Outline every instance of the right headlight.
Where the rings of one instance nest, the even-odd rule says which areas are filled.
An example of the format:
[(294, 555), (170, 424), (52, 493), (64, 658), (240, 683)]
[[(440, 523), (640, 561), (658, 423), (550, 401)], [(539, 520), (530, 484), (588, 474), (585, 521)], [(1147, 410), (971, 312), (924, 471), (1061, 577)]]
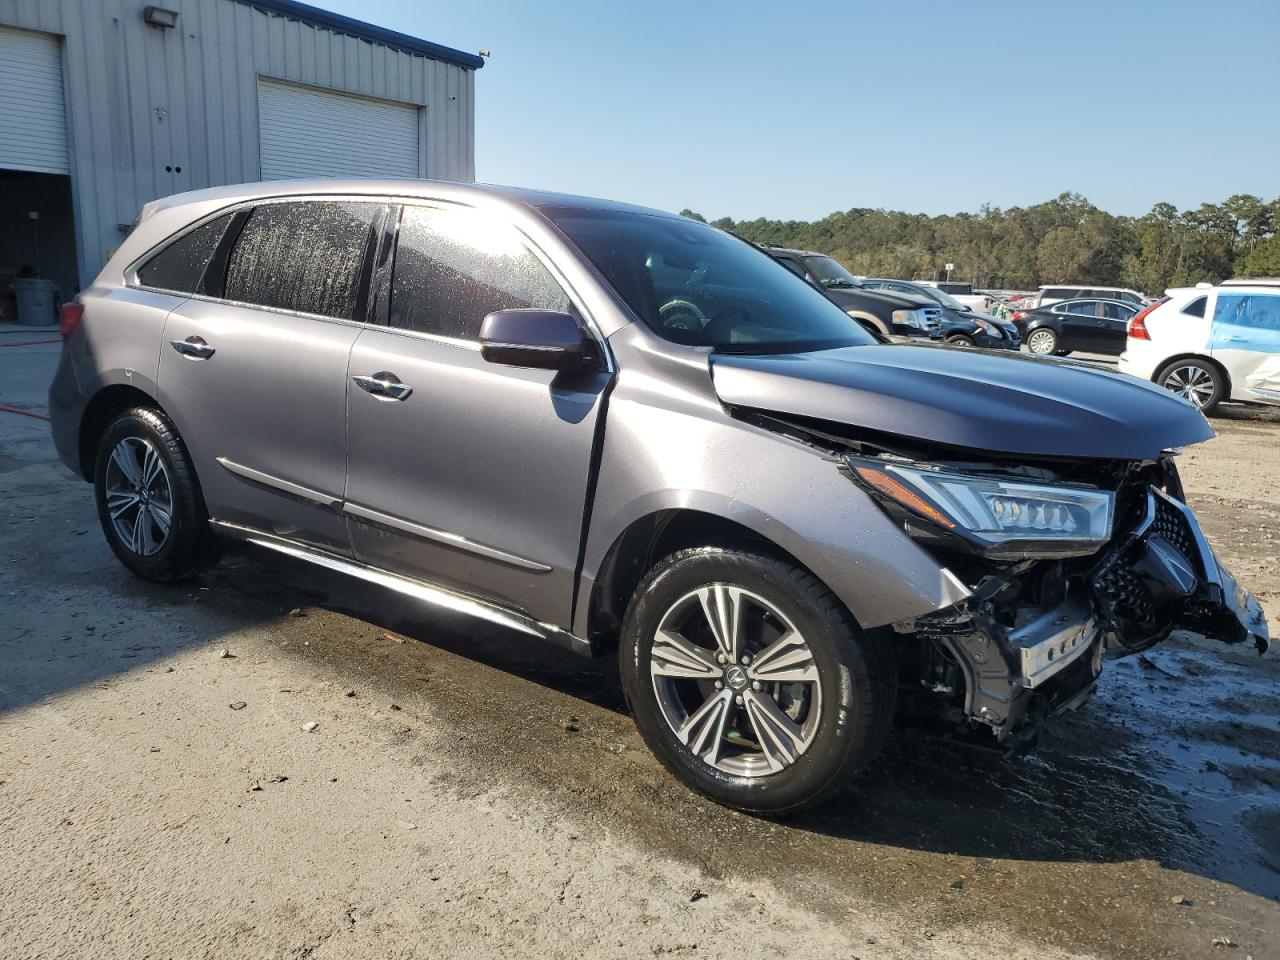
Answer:
[(954, 536), (985, 555), (1000, 558), (1085, 555), (1094, 552), (1110, 540), (1115, 498), (1112, 492), (1089, 487), (1072, 487), (1016, 481), (989, 475), (968, 475), (920, 465), (850, 456), (844, 459), (854, 476), (884, 501), (925, 520), (941, 534)]
[(892, 321), (896, 324), (903, 325), (919, 329), (925, 329), (927, 325), (926, 315), (920, 310), (897, 310), (892, 313)]

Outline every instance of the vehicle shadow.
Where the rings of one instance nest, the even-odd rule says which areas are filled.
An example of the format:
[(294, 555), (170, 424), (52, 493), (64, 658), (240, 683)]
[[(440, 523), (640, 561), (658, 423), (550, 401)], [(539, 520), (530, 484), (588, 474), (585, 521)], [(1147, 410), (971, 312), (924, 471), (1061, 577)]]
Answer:
[[(814, 811), (785, 821), (785, 831), (865, 844), (1001, 861), (1108, 863), (1149, 860), (1230, 883), (1263, 897), (1280, 898), (1280, 849), (1263, 828), (1251, 829), (1236, 822), (1264, 814), (1263, 825), (1280, 818), (1280, 735), (1260, 738), (1248, 731), (1224, 744), (1213, 731), (1237, 720), (1201, 701), (1195, 718), (1187, 712), (1196, 686), (1179, 687), (1172, 677), (1187, 663), (1198, 672), (1225, 669), (1218, 647), (1171, 643), (1161, 654), (1110, 663), (1103, 692), (1081, 711), (1060, 718), (1044, 732), (1039, 748), (1031, 755), (1009, 759), (903, 729), (895, 733), (883, 754), (848, 792)], [(623, 719), (627, 711), (617, 674), (616, 657), (583, 660), (537, 639), (425, 606), (407, 598), (253, 549), (243, 548), (244, 568), (233, 575), (243, 589), (278, 591), (300, 581), (324, 606), (456, 655), (479, 667), (538, 684), (570, 713), (594, 707)], [(1243, 674), (1254, 669), (1255, 655), (1233, 653)], [(758, 820), (761, 835), (773, 836), (777, 823)], [(533, 768), (547, 762), (534, 751), (523, 759)], [(1275, 680), (1262, 675), (1253, 687), (1264, 692)], [(1243, 791), (1241, 777), (1255, 778)]]

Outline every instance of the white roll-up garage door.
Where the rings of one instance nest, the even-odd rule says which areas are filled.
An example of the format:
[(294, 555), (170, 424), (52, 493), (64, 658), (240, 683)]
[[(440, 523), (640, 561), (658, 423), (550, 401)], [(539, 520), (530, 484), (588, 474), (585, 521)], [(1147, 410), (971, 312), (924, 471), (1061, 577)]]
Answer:
[(412, 105), (351, 95), (264, 79), (258, 86), (261, 175), (264, 180), (300, 177), (419, 177), (419, 108)]
[(0, 168), (26, 171), (61, 174), (69, 173), (68, 142), (64, 100), (60, 40), (55, 37), (0, 27)]

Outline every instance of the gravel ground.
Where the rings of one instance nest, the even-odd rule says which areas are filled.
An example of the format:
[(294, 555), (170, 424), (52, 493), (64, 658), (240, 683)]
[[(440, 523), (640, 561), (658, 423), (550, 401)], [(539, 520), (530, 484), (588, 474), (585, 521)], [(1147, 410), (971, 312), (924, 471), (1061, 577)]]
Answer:
[[(162, 588), (133, 579), (113, 560), (98, 529), (88, 488), (56, 463), (42, 421), (0, 412), (0, 944), (2, 958), (109, 957), (769, 957), (1280, 957), (1280, 661), (1181, 634), (1144, 657), (1111, 663), (1099, 697), (1055, 726), (1032, 757), (1006, 762), (902, 735), (851, 793), (818, 813), (777, 824), (732, 813), (690, 795), (652, 761), (626, 717), (613, 661), (576, 661), (527, 639), (427, 609), (294, 561), (243, 548), (196, 582)], [(1214, 422), (1221, 436), (1183, 456), (1189, 495), (1224, 560), (1260, 598), (1280, 630), (1280, 411), (1230, 407)], [(57, 346), (3, 347), (31, 336), (0, 332), (0, 402), (41, 409)]]

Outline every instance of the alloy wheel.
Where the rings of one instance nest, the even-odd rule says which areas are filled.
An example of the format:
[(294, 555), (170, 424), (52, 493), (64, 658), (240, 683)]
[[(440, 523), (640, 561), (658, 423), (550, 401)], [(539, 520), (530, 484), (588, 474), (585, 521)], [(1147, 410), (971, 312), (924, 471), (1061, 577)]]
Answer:
[(1199, 364), (1189, 363), (1174, 367), (1165, 376), (1163, 383), (1165, 388), (1189, 401), (1198, 408), (1203, 408), (1211, 399), (1215, 393), (1216, 385), (1211, 373)]
[(1036, 330), (1029, 335), (1026, 342), (1030, 352), (1040, 355), (1047, 355), (1053, 353), (1056, 348), (1056, 337), (1051, 331), (1043, 330)]
[(111, 524), (121, 543), (138, 556), (150, 556), (159, 551), (168, 540), (172, 524), (173, 496), (170, 477), (158, 450), (150, 440), (140, 437), (124, 437), (112, 450), (106, 469), (105, 486), (106, 505)]
[(804, 637), (778, 608), (764, 597), (738, 586), (715, 583), (690, 592), (671, 605), (659, 621), (650, 653), (650, 672), (658, 704), (666, 723), (683, 744), (711, 767), (733, 776), (758, 777), (778, 772), (795, 763), (815, 739), (821, 710), (821, 684), (816, 662)]

